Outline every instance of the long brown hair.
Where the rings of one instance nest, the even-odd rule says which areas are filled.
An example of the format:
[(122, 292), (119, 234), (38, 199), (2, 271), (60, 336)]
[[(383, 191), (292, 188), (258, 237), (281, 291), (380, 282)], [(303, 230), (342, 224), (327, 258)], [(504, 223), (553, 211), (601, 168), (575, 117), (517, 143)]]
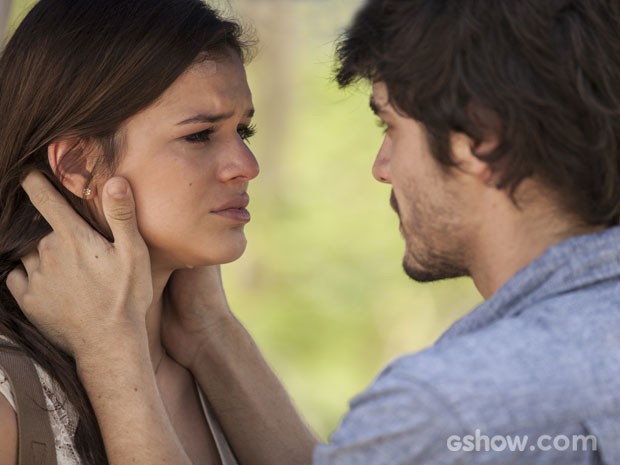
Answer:
[[(68, 400), (76, 409), (80, 419), (75, 441), (77, 451), (85, 465), (107, 463), (103, 442), (92, 407), (77, 376), (73, 359), (54, 346), (26, 319), (6, 287), (6, 275), (20, 263), (20, 257), (34, 248), (39, 240), (52, 230), (34, 208), (20, 185), (20, 181), (30, 170), (39, 170), (49, 178), (80, 215), (98, 227), (85, 202), (66, 190), (52, 171), (47, 160), (47, 147), (52, 141), (69, 137), (96, 146), (100, 155), (98, 168), (113, 171), (118, 147), (117, 135), (124, 121), (151, 104), (204, 52), (215, 54), (231, 48), (244, 58), (246, 47), (241, 38), (241, 28), (237, 23), (224, 20), (201, 0), (41, 0), (30, 11), (5, 47), (0, 60), (0, 195), (0, 333), (8, 337), (50, 374), (66, 394)], [(70, 155), (65, 157), (70, 164), (83, 157), (85, 144), (77, 143)]]

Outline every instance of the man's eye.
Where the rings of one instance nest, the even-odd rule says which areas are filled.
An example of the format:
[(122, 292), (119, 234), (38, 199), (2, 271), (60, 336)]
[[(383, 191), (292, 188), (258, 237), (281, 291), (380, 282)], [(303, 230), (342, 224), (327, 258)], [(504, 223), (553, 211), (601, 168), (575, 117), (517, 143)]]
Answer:
[(255, 125), (252, 125), (248, 126), (240, 126), (238, 129), (238, 133), (242, 139), (247, 141), (249, 139), (255, 135), (257, 131)]
[(383, 129), (383, 134), (386, 134), (389, 128), (387, 123), (384, 121), (380, 119), (376, 121), (377, 126)]
[(184, 138), (187, 142), (194, 143), (202, 143), (206, 142), (210, 140), (210, 136), (213, 134), (214, 130), (210, 128), (203, 131), (187, 136)]

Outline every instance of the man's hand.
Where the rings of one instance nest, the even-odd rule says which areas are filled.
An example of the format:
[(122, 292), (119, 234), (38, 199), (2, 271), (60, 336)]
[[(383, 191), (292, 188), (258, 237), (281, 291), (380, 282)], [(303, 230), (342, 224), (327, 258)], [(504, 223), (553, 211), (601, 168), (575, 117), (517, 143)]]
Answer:
[(194, 366), (202, 345), (206, 339), (210, 337), (224, 319), (229, 318), (234, 318), (230, 312), (223, 288), (220, 270), (220, 266), (207, 266), (199, 268), (180, 270), (174, 272), (167, 286), (163, 315), (162, 334), (162, 341), (167, 351), (177, 362), (191, 370)]
[(22, 259), (24, 268), (18, 267), (8, 275), (7, 286), (26, 316), (52, 341), (77, 358), (113, 343), (113, 339), (124, 334), (130, 338), (135, 331), (145, 332), (145, 315), (153, 297), (151, 271), (148, 249), (138, 231), (133, 198), (128, 182), (121, 178), (112, 178), (105, 185), (102, 198), (103, 210), (115, 240), (112, 244), (90, 227), (70, 206), (41, 173), (33, 172), (28, 175), (22, 184), (33, 204), (52, 227), (53, 232), (41, 240), (37, 248)]
[(153, 299), (151, 268), (148, 249), (138, 231), (133, 198), (128, 182), (121, 178), (113, 178), (106, 183), (102, 196), (103, 212), (114, 237), (114, 243), (109, 242), (84, 222), (47, 180), (40, 173), (32, 173), (23, 181), (23, 186), (35, 206), (54, 230), (40, 242), (37, 250), (23, 258), (24, 269), (16, 269), (8, 276), (7, 285), (27, 317), (53, 341), (76, 358), (79, 376), (93, 406), (103, 437), (110, 465), (133, 464), (163, 464), (190, 465), (189, 460), (172, 426), (159, 392), (151, 365), (145, 320), (147, 311)]
[(305, 465), (311, 463), (312, 451), (318, 440), (299, 415), (283, 387), (262, 356), (258, 348), (247, 331), (235, 318), (228, 306), (222, 284), (219, 266), (177, 271), (173, 274), (166, 290), (162, 329), (162, 340), (169, 354), (191, 371), (209, 400), (240, 463), (256, 465), (270, 464)]

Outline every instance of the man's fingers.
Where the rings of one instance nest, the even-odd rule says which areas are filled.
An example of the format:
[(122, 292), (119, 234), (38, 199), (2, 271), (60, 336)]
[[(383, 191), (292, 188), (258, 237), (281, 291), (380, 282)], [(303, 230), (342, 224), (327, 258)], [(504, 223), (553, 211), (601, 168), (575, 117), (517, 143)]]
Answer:
[(20, 307), (23, 308), (23, 297), (27, 291), (28, 287), (28, 279), (25, 271), (21, 267), (17, 267), (10, 272), (7, 276), (6, 283), (8, 289), (11, 293)]
[(28, 195), (32, 203), (50, 225), (54, 231), (58, 232), (71, 230), (84, 225), (84, 220), (79, 216), (50, 182), (46, 179), (44, 175), (37, 171), (31, 171), (22, 182), (22, 186)]
[(135, 244), (135, 240), (139, 235), (136, 218), (134, 199), (129, 184), (124, 178), (118, 177), (113, 177), (106, 182), (102, 199), (104, 214), (114, 237), (115, 244), (123, 246)]

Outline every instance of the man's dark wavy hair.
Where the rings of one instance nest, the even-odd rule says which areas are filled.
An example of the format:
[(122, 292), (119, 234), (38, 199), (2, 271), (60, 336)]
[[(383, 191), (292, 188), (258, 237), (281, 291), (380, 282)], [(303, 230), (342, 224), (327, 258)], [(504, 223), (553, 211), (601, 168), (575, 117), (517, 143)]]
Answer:
[(452, 166), (449, 138), (450, 131), (464, 132), (478, 142), (491, 130), (501, 142), (494, 152), (478, 156), (488, 162), (499, 176), (498, 188), (507, 189), (513, 195), (523, 179), (533, 176), (558, 192), (567, 210), (589, 225), (616, 225), (620, 219), (620, 3), (616, 0), (368, 0), (339, 43), (337, 81), (343, 88), (360, 79), (386, 82), (393, 106), (424, 125), (433, 156), (444, 166)]

